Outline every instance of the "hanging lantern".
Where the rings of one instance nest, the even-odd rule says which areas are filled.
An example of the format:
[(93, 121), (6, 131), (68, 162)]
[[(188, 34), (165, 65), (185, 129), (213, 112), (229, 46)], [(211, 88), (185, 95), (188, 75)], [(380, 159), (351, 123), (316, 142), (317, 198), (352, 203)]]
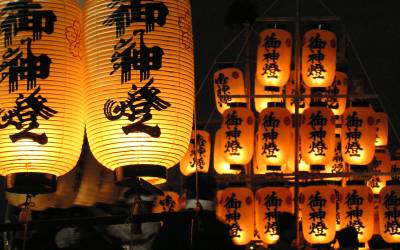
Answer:
[(342, 128), (341, 135), (343, 160), (352, 165), (368, 165), (373, 159), (375, 148), (376, 128), (375, 124), (374, 111), (366, 104), (356, 104), (358, 105), (346, 109), (342, 117)]
[[(369, 170), (372, 172), (379, 172), (386, 173), (390, 172), (391, 165), (391, 161), (390, 154), (387, 149), (377, 149), (375, 152), (375, 156), (373, 160), (369, 166)], [(371, 176), (371, 177), (367, 182), (367, 186), (369, 186), (372, 190), (374, 194), (378, 195), (380, 191), (385, 185), (386, 182), (391, 179), (391, 177), (386, 175), (381, 175), (383, 176), (376, 175), (378, 176)]]
[(305, 84), (310, 87), (327, 87), (332, 84), (335, 76), (336, 66), (336, 35), (331, 31), (320, 29), (313, 29), (308, 31), (304, 35), (302, 54), (302, 76)]
[(326, 98), (327, 106), (331, 109), (334, 114), (334, 115), (339, 116), (343, 114), (346, 108), (346, 104), (347, 98), (345, 97), (333, 97), (331, 96), (340, 95), (347, 95), (348, 89), (348, 79), (347, 75), (343, 72), (336, 71), (335, 79), (334, 80), (332, 85), (328, 87), (327, 87), (326, 91), (329, 96), (330, 97)]
[(153, 209), (152, 210), (153, 213), (172, 212), (179, 212), (181, 209), (180, 202), (180, 198), (178, 194), (172, 191), (164, 191), (164, 195), (158, 195), (155, 200)]
[(343, 193), (343, 199), (341, 205), (341, 217), (344, 221), (345, 226), (353, 226), (357, 230), (358, 234), (358, 239), (360, 243), (365, 243), (370, 240), (373, 234), (374, 224), (374, 211), (373, 194), (370, 188), (366, 186), (363, 181), (348, 181), (347, 186), (343, 188), (342, 195)]
[(333, 113), (330, 109), (313, 103), (310, 108), (306, 109), (303, 113), (302, 118), (302, 123), (300, 128), (301, 138), (301, 153), (304, 161), (310, 165), (312, 171), (325, 171), (325, 165), (330, 163), (333, 159), (335, 146), (335, 121)]
[(223, 115), (223, 123), (221, 127), (222, 132), (224, 136), (223, 139), (223, 144), (224, 156), (225, 160), (231, 164), (239, 165), (243, 165), (248, 163), (251, 159), (253, 155), (254, 139), (254, 116), (251, 110), (246, 108), (244, 103), (233, 104), (233, 107), (225, 111)]
[(334, 239), (336, 231), (336, 210), (335, 206), (336, 200), (336, 195), (332, 186), (309, 186), (301, 189), (300, 203), (302, 214), (302, 225), (303, 235), (306, 241), (312, 244), (328, 244)]
[(0, 82), (0, 174), (5, 175), (6, 189), (11, 192), (20, 193), (50, 193), (56, 190), (56, 178), (70, 171), (75, 165), (79, 158), (83, 140), (84, 130), (83, 101), (83, 52), (81, 44), (82, 24), (81, 9), (75, 0), (56, 0), (52, 1), (32, 0), (30, 1), (0, 1), (2, 30), (0, 38), (4, 42), (0, 47), (0, 53), (2, 57), (2, 76)]
[(104, 0), (85, 0), (85, 7), (85, 43), (87, 50), (87, 95), (86, 110), (87, 114), (86, 127), (90, 147), (97, 160), (106, 167), (114, 171), (116, 182), (122, 185), (129, 184), (131, 180), (139, 177), (153, 184), (165, 183), (167, 170), (179, 162), (187, 151), (191, 134), (194, 100), (194, 79), (191, 11), (189, 0), (170, 0), (150, 2), (138, 1), (132, 5), (124, 1)]
[(218, 203), (218, 206), (222, 206), (222, 207), (224, 222), (228, 225), (230, 234), (234, 243), (237, 245), (245, 245), (249, 243), (253, 238), (254, 226), (254, 197), (252, 190), (248, 188), (242, 187), (238, 187), (236, 188), (232, 187), (230, 188), (226, 188), (221, 196), (222, 204)]
[[(271, 96), (271, 97), (259, 98), (254, 98), (254, 102), (255, 108), (258, 113), (261, 113), (265, 108), (269, 107), (268, 103), (284, 102), (283, 96), (284, 92), (284, 87), (278, 88), (280, 87), (274, 88), (271, 89), (273, 90), (265, 90), (265, 86), (264, 86), (257, 82), (257, 79), (255, 82), (254, 91), (255, 95), (264, 95)], [(273, 97), (272, 96), (276, 95), (278, 97)]]
[(213, 77), (214, 85), (214, 94), (217, 107), (219, 113), (223, 114), (224, 111), (229, 108), (229, 103), (246, 102), (246, 98), (237, 98), (225, 97), (225, 95), (245, 95), (244, 78), (242, 70), (238, 68), (232, 67), (228, 67), (226, 68), (222, 68), (215, 72)]
[(341, 229), (345, 228), (345, 224), (340, 211), (341, 211), (341, 206), (343, 198), (343, 187), (339, 185), (334, 185), (333, 188), (334, 188), (335, 198), (335, 207), (336, 215), (335, 219), (336, 225), (335, 229), (336, 231), (340, 231)]
[(265, 187), (260, 189), (256, 191), (255, 218), (257, 231), (259, 234), (262, 241), (267, 244), (275, 244), (279, 238), (276, 222), (281, 212), (293, 212), (293, 198), (291, 193), (289, 189), (284, 187)]
[[(336, 134), (335, 137), (335, 147), (334, 154), (332, 159), (325, 167), (327, 173), (344, 173), (347, 171), (347, 167), (345, 162), (343, 160), (341, 149), (341, 147), (340, 134)], [(328, 180), (337, 181), (339, 181), (343, 179), (340, 177), (330, 177), (332, 178), (328, 178)]]
[(180, 170), (183, 175), (187, 176), (197, 171), (207, 173), (209, 169), (210, 158), (211, 150), (211, 140), (210, 136), (208, 132), (203, 130), (198, 130), (192, 132), (191, 140), (190, 141), (189, 148), (183, 159), (181, 160), (180, 165)]
[[(285, 86), (285, 91), (286, 95), (292, 95), (292, 96), (296, 94), (296, 75), (295, 71), (292, 71), (291, 76), (288, 83)], [(310, 102), (310, 98), (306, 97), (299, 97), (298, 114), (302, 114), (305, 109), (309, 108)], [(286, 97), (286, 108), (291, 112), (289, 113), (295, 114), (295, 98), (293, 97)], [(302, 95), (311, 95), (311, 88), (305, 85), (303, 81), (301, 81), (301, 82), (298, 87), (299, 87), (299, 94)]]
[(224, 208), (223, 204), (222, 195), (224, 191), (224, 189), (218, 189), (216, 193), (216, 215), (217, 219), (223, 222), (224, 222), (225, 218), (224, 212)]
[(283, 103), (275, 103), (274, 107), (270, 107), (263, 110), (260, 115), (260, 119), (258, 127), (257, 140), (257, 164), (261, 169), (265, 169), (266, 172), (281, 172), (285, 164), (288, 160), (292, 144), (292, 128), (291, 130), (292, 121), (290, 112), (285, 108)]
[(379, 196), (380, 203), (379, 204), (379, 212), (380, 234), (385, 241), (389, 243), (400, 243), (400, 190), (400, 186), (396, 183), (388, 183), (386, 187), (381, 190)]
[(235, 170), (230, 168), (230, 164), (225, 160), (224, 156), (222, 142), (223, 144), (223, 137), (222, 130), (218, 129), (215, 135), (214, 143), (213, 162), (214, 166), (214, 170), (219, 174), (238, 174), (242, 171), (238, 170)]
[[(288, 161), (287, 161), (285, 169), (285, 173), (293, 173), (295, 170), (295, 152), (294, 148), (295, 142), (295, 134), (293, 130), (292, 130), (293, 135), (291, 141), (292, 142), (290, 148)], [(305, 162), (302, 156), (301, 143), (301, 133), (299, 136), (299, 150), (297, 150), (298, 154), (298, 170), (301, 172), (306, 172), (310, 171), (310, 165)]]
[(388, 117), (386, 113), (382, 112), (377, 112), (375, 113), (376, 121), (376, 135), (375, 146), (379, 147), (380, 146), (387, 146), (388, 142)]
[(274, 87), (281, 87), (287, 83), (290, 73), (292, 50), (292, 39), (291, 35), (288, 31), (281, 29), (266, 29), (260, 33), (257, 54), (256, 78), (258, 82), (265, 86)]

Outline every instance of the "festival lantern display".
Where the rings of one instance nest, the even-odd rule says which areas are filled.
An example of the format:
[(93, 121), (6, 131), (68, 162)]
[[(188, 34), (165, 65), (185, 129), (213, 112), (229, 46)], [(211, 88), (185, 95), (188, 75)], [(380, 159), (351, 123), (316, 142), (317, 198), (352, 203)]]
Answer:
[(373, 234), (374, 228), (374, 201), (373, 194), (371, 189), (365, 185), (364, 181), (347, 181), (347, 186), (343, 188), (342, 192), (343, 198), (340, 205), (341, 219), (345, 221), (343, 222), (346, 228), (348, 226), (353, 226), (357, 230), (358, 234), (358, 239), (360, 243), (364, 243), (368, 242), (371, 238)]
[(0, 38), (3, 42), (0, 47), (2, 76), (0, 82), (0, 174), (5, 176), (6, 189), (11, 192), (18, 193), (50, 193), (56, 191), (56, 178), (72, 170), (79, 158), (83, 141), (84, 130), (83, 89), (83, 60), (84, 52), (81, 45), (82, 25), (81, 9), (75, 0), (57, 0), (51, 1), (34, 0), (30, 1), (0, 1), (2, 30)]
[(389, 243), (400, 243), (400, 189), (400, 185), (397, 183), (392, 183), (388, 182), (386, 187), (381, 190), (379, 196), (379, 228), (380, 234), (385, 241)]
[(85, 43), (87, 51), (86, 76), (86, 129), (91, 150), (100, 163), (114, 172), (117, 183), (123, 185), (129, 184), (131, 180), (139, 177), (153, 184), (165, 183), (167, 170), (179, 162), (187, 151), (191, 134), (194, 103), (194, 75), (191, 8), (188, 0), (170, 0), (150, 2), (140, 1), (133, 2), (106, 0), (87, 0), (84, 5), (85, 13)]
[(242, 171), (238, 170), (231, 169), (230, 164), (225, 160), (223, 150), (224, 150), (222, 146), (223, 138), (222, 130), (218, 129), (215, 135), (214, 141), (213, 160), (214, 169), (217, 174), (238, 174)]
[(335, 148), (335, 121), (333, 113), (329, 108), (312, 103), (310, 108), (305, 110), (302, 115), (302, 123), (300, 129), (301, 139), (301, 153), (304, 161), (310, 165), (311, 171), (325, 171), (325, 165), (330, 163), (333, 159)]
[(388, 142), (388, 116), (386, 113), (382, 112), (377, 112), (375, 113), (376, 123), (376, 136), (375, 145), (376, 147), (387, 146)]
[(290, 112), (285, 108), (283, 103), (275, 103), (275, 105), (267, 108), (262, 111), (259, 118), (257, 137), (257, 164), (261, 169), (265, 169), (266, 172), (281, 172), (289, 157), (292, 138), (292, 121)]
[[(295, 131), (292, 130), (293, 135), (291, 141), (292, 142), (290, 148), (289, 157), (285, 167), (285, 173), (293, 173), (295, 170), (295, 152), (294, 148), (295, 142), (295, 135), (294, 137)], [(297, 150), (298, 154), (298, 167), (300, 172), (306, 172), (310, 171), (310, 165), (305, 162), (302, 156), (301, 149), (301, 136), (299, 136), (299, 150)]]
[[(265, 108), (269, 107), (269, 103), (284, 102), (283, 96), (285, 87), (283, 87), (270, 90), (265, 90), (264, 86), (257, 82), (257, 80), (256, 79), (254, 87), (254, 91), (255, 95), (264, 95), (269, 96), (271, 97), (259, 98), (254, 98), (254, 102), (255, 110), (259, 113), (261, 113)], [(277, 97), (272, 97), (275, 95)]]
[(306, 32), (304, 35), (302, 53), (302, 74), (303, 80), (308, 87), (329, 87), (333, 82), (336, 71), (336, 52), (337, 46), (336, 35), (330, 31), (322, 29), (313, 29)]
[[(332, 174), (339, 173), (344, 173), (347, 171), (347, 167), (345, 162), (343, 160), (341, 148), (340, 134), (335, 134), (335, 148), (333, 157), (331, 161), (327, 164), (325, 166), (326, 173), (334, 173)], [(337, 181), (339, 181), (343, 179), (340, 177), (330, 177), (332, 178), (328, 178), (328, 180)]]
[(318, 186), (310, 186), (302, 188), (299, 202), (302, 212), (302, 225), (303, 235), (306, 241), (312, 244), (318, 245), (321, 244), (328, 244), (335, 238), (336, 228), (336, 195), (332, 186)]
[[(390, 172), (391, 166), (391, 160), (389, 151), (386, 149), (379, 148), (381, 149), (376, 149), (375, 154), (373, 161), (369, 165), (369, 171), (374, 172), (379, 172), (386, 173)], [(367, 186), (369, 186), (372, 190), (375, 195), (378, 195), (381, 189), (385, 186), (387, 181), (391, 179), (391, 177), (387, 175), (377, 175), (375, 176), (371, 176), (371, 177), (367, 182)]]
[(292, 194), (289, 188), (281, 187), (272, 187), (265, 187), (258, 189), (255, 195), (256, 199), (255, 208), (255, 219), (257, 232), (258, 232), (262, 241), (266, 244), (275, 244), (279, 238), (276, 222), (281, 212), (293, 212), (293, 199)]
[[(289, 81), (285, 86), (285, 93), (286, 95), (290, 95), (292, 96), (296, 94), (296, 76), (295, 71), (292, 71)], [(298, 112), (300, 114), (302, 114), (305, 109), (309, 108), (310, 102), (310, 98), (306, 97), (302, 97), (301, 96), (299, 97)], [(296, 110), (295, 103), (295, 98), (293, 97), (286, 97), (286, 108), (291, 112), (289, 113), (295, 114)], [(299, 84), (299, 95), (311, 95), (311, 88), (305, 85), (303, 81)]]
[(202, 130), (193, 131), (190, 141), (189, 148), (183, 159), (180, 162), (180, 170), (183, 175), (187, 176), (197, 171), (207, 173), (209, 169), (210, 158), (211, 152), (211, 141), (210, 134), (206, 131)]
[(336, 73), (334, 81), (332, 85), (326, 88), (326, 94), (330, 95), (326, 99), (327, 106), (331, 109), (334, 114), (334, 115), (339, 116), (343, 114), (346, 108), (347, 97), (333, 97), (336, 95), (347, 95), (348, 89), (348, 77), (346, 73), (338, 71), (336, 71)]
[(271, 29), (266, 29), (261, 32), (259, 36), (259, 40), (257, 52), (256, 78), (258, 82), (267, 87), (281, 87), (285, 85), (289, 79), (292, 53), (292, 36), (287, 30), (273, 28)]
[(225, 96), (227, 95), (245, 95), (244, 78), (242, 70), (238, 68), (232, 67), (225, 67), (227, 68), (222, 68), (216, 71), (213, 78), (214, 84), (214, 93), (217, 109), (221, 115), (224, 111), (229, 108), (229, 103), (246, 102), (246, 98), (235, 98)]
[(254, 145), (255, 151), (252, 160), (253, 174), (257, 175), (261, 175), (266, 174), (266, 169), (261, 166), (258, 165), (257, 155), (259, 154), (257, 145), (258, 143), (258, 134), (259, 132), (257, 130), (254, 141)]
[(341, 141), (342, 143), (342, 154), (344, 161), (352, 165), (368, 165), (373, 159), (375, 151), (376, 128), (375, 117), (375, 112), (365, 103), (356, 103), (351, 107), (347, 108), (342, 117)]
[(180, 199), (179, 195), (175, 192), (171, 191), (163, 191), (165, 195), (158, 195), (155, 200), (154, 203), (152, 210), (153, 213), (174, 212), (179, 212), (181, 209)]
[(223, 123), (221, 127), (222, 132), (223, 136), (223, 141), (222, 146), (225, 160), (232, 165), (243, 165), (249, 163), (253, 155), (254, 143), (254, 126), (255, 120), (254, 115), (250, 109), (246, 108), (244, 103), (236, 103), (231, 105), (232, 107), (224, 112), (223, 117)]
[(222, 206), (222, 208), (217, 208), (217, 211), (221, 211), (223, 213), (218, 217), (222, 217), (224, 222), (228, 225), (230, 235), (233, 241), (237, 245), (246, 245), (252, 240), (254, 232), (254, 196), (252, 190), (248, 188), (242, 187), (231, 187), (224, 189), (224, 190), (221, 196), (221, 202), (216, 206)]

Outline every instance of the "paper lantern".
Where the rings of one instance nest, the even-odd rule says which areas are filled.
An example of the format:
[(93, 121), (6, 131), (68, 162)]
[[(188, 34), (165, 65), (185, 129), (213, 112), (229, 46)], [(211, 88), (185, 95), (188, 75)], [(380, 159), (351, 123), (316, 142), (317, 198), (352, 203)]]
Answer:
[(291, 193), (289, 189), (284, 187), (263, 187), (265, 188), (258, 189), (256, 193), (255, 214), (256, 227), (262, 241), (267, 244), (275, 244), (279, 238), (276, 222), (281, 212), (293, 212), (293, 198)]
[(260, 33), (257, 54), (256, 78), (258, 82), (265, 86), (280, 87), (287, 83), (290, 73), (292, 50), (292, 36), (288, 31), (281, 29), (266, 29)]
[(83, 100), (83, 63), (82, 58), (84, 53), (80, 42), (82, 31), (81, 9), (75, 0), (56, 0), (52, 1), (35, 0), (31, 1), (0, 1), (0, 7), (2, 11), (0, 40), (4, 41), (0, 47), (0, 53), (2, 57), (2, 75), (0, 83), (0, 174), (6, 175), (6, 187), (10, 192), (25, 193), (47, 193), (55, 191), (56, 177), (63, 175), (72, 169), (78, 160), (82, 146), (84, 131)]
[(342, 117), (342, 128), (341, 135), (343, 160), (352, 165), (367, 165), (373, 160), (375, 148), (376, 129), (375, 122), (375, 112), (368, 106), (354, 106), (346, 109)]
[[(325, 165), (325, 169), (327, 173), (344, 173), (347, 171), (347, 167), (345, 162), (343, 160), (341, 148), (340, 134), (336, 134), (335, 137), (335, 147), (334, 154), (332, 159), (329, 163)], [(332, 178), (328, 178), (328, 180), (339, 181), (343, 179), (340, 177), (330, 177)]]
[(187, 176), (197, 171), (207, 173), (209, 169), (210, 158), (211, 150), (211, 140), (210, 136), (208, 132), (203, 130), (192, 131), (192, 135), (190, 141), (189, 148), (184, 157), (181, 161), (179, 165), (180, 165), (180, 171), (183, 175)]
[(303, 159), (306, 163), (311, 165), (311, 169), (312, 171), (316, 170), (323, 171), (325, 170), (325, 165), (331, 162), (334, 156), (335, 142), (335, 121), (333, 113), (330, 109), (322, 106), (314, 105), (304, 111), (302, 117), (302, 123), (300, 128), (301, 138), (301, 152)]
[(222, 206), (222, 209), (224, 221), (229, 227), (229, 233), (232, 238), (233, 242), (237, 245), (246, 245), (252, 240), (254, 231), (254, 197), (253, 193), (250, 188), (240, 187), (231, 187), (224, 190), (221, 196), (222, 204), (218, 203), (218, 206)]
[(345, 97), (334, 97), (332, 96), (339, 95), (347, 95), (348, 89), (348, 79), (347, 75), (343, 72), (336, 71), (335, 80), (334, 78), (333, 84), (326, 89), (327, 94), (330, 95), (327, 99), (326, 97), (327, 106), (331, 109), (334, 114), (334, 115), (339, 116), (343, 114), (346, 108), (346, 104), (347, 98)]
[(85, 5), (85, 43), (87, 50), (86, 112), (87, 116), (86, 127), (90, 147), (98, 162), (115, 172), (116, 181), (123, 185), (128, 184), (131, 179), (139, 177), (153, 184), (165, 182), (167, 169), (178, 163), (187, 151), (191, 134), (194, 103), (194, 78), (191, 9), (188, 0), (171, 0), (150, 2), (143, 1), (86, 0)]
[(223, 204), (222, 195), (224, 191), (224, 189), (218, 189), (216, 193), (216, 199), (215, 197), (216, 203), (216, 216), (220, 221), (224, 222), (225, 218), (224, 212), (224, 208)]
[(345, 226), (353, 226), (357, 230), (358, 234), (358, 239), (360, 243), (365, 243), (370, 240), (373, 234), (374, 224), (374, 211), (373, 194), (370, 188), (364, 185), (362, 185), (364, 181), (348, 181), (347, 186), (343, 188), (342, 195), (343, 193), (343, 199), (341, 204), (341, 217), (344, 221)]
[(222, 115), (224, 111), (229, 108), (229, 103), (246, 102), (246, 98), (236, 98), (226, 97), (223, 95), (245, 95), (244, 78), (242, 70), (238, 68), (232, 67), (226, 67), (228, 68), (223, 68), (216, 71), (213, 78), (214, 84), (214, 93), (217, 109)]
[(153, 213), (172, 212), (179, 212), (181, 209), (180, 199), (179, 195), (175, 192), (171, 191), (164, 191), (164, 195), (158, 195), (155, 200), (153, 209), (152, 210)]
[[(390, 154), (387, 149), (377, 149), (375, 153), (375, 156), (373, 160), (369, 166), (369, 171), (374, 172), (390, 173), (391, 164), (391, 161)], [(391, 179), (391, 177), (386, 175), (381, 175), (383, 176), (376, 175), (378, 176), (371, 176), (371, 177), (367, 182), (367, 186), (369, 186), (372, 190), (374, 194), (378, 195), (381, 189), (385, 186), (386, 182), (387, 181)]]
[(375, 146), (379, 147), (380, 146), (387, 146), (388, 142), (388, 117), (386, 113), (382, 112), (377, 112), (375, 113), (376, 121), (376, 135)]
[[(296, 94), (296, 75), (295, 71), (292, 71), (291, 76), (288, 83), (284, 86), (286, 95), (292, 95), (292, 96)], [(312, 99), (307, 97), (303, 97), (299, 96), (298, 114), (302, 114), (304, 110), (308, 108), (310, 104), (310, 99)], [(295, 98), (293, 97), (286, 97), (286, 108), (293, 114), (295, 114)], [(311, 88), (305, 85), (303, 81), (301, 79), (301, 82), (298, 87), (299, 89), (299, 93), (297, 94), (304, 95), (311, 95)]]
[(379, 196), (379, 222), (380, 234), (385, 241), (389, 243), (400, 243), (400, 186), (393, 183), (392, 185), (388, 185), (381, 190)]
[(244, 107), (246, 105), (241, 103), (225, 111), (223, 115), (223, 123), (221, 127), (223, 135), (223, 142), (222, 146), (224, 151), (224, 156), (225, 160), (231, 164), (242, 165), (247, 164), (251, 159), (253, 155), (254, 139), (254, 115), (251, 110)]
[(292, 144), (292, 121), (290, 112), (284, 107), (283, 103), (276, 103), (274, 107), (270, 107), (263, 110), (260, 115), (259, 120), (257, 137), (257, 164), (260, 168), (265, 169), (266, 172), (281, 172), (289, 157)]
[(259, 154), (257, 145), (258, 143), (258, 134), (259, 132), (257, 130), (254, 141), (254, 145), (255, 151), (252, 160), (252, 164), (253, 174), (258, 175), (262, 175), (266, 174), (266, 169), (263, 167), (258, 165), (258, 161), (257, 157)]
[[(254, 90), (254, 94), (257, 95), (264, 95), (271, 96), (271, 97), (259, 98), (254, 98), (254, 102), (255, 110), (259, 113), (266, 108), (269, 107), (269, 103), (285, 102), (284, 101), (283, 97), (284, 91), (284, 87), (279, 88), (279, 87), (274, 88), (265, 90), (265, 86), (264, 86), (257, 82), (257, 79), (255, 82)], [(272, 97), (274, 95), (277, 97)]]
[(341, 206), (343, 198), (343, 187), (339, 185), (335, 185), (333, 186), (336, 199), (335, 202), (335, 208), (336, 214), (335, 221), (336, 225), (335, 229), (336, 231), (340, 231), (341, 229), (345, 228), (345, 224), (341, 214)]
[(242, 171), (238, 170), (231, 169), (230, 164), (225, 160), (224, 156), (222, 143), (223, 141), (223, 137), (222, 130), (218, 129), (215, 135), (214, 143), (213, 160), (214, 170), (219, 174), (238, 174)]
[(302, 227), (303, 235), (306, 241), (312, 244), (328, 244), (335, 238), (336, 228), (336, 210), (335, 206), (336, 200), (336, 195), (332, 186), (310, 186), (308, 187), (302, 188), (301, 192), (300, 203), (302, 214)]
[[(285, 173), (293, 173), (295, 170), (295, 152), (294, 148), (295, 142), (295, 137), (294, 132), (292, 129), (293, 136), (291, 142), (291, 148), (288, 160), (286, 164), (285, 171)], [(299, 137), (299, 149), (297, 150), (298, 154), (298, 170), (301, 172), (306, 172), (310, 171), (310, 165), (305, 162), (302, 156), (301, 143), (301, 134)]]
[(308, 31), (304, 35), (302, 54), (302, 76), (305, 84), (310, 87), (327, 87), (332, 84), (335, 76), (336, 66), (336, 35), (331, 31), (320, 29), (313, 29)]

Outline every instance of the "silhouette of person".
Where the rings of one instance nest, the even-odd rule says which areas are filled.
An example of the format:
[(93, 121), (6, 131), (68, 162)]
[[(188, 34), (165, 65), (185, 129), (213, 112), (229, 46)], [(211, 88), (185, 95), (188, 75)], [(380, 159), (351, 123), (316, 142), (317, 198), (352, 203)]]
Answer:
[(338, 239), (339, 245), (339, 249), (342, 250), (349, 250), (358, 249), (359, 243), (358, 238), (358, 234), (357, 230), (353, 227), (349, 226), (345, 228), (344, 228), (338, 232), (337, 233), (336, 238)]
[(292, 213), (286, 212), (281, 212), (276, 222), (277, 226), (277, 232), (279, 236), (279, 239), (276, 244), (272, 245), (271, 245), (270, 249), (275, 250), (295, 250), (296, 248), (292, 246), (293, 241), (296, 239), (296, 221), (297, 221), (295, 217)]
[[(208, 174), (199, 172), (196, 179), (196, 173), (188, 176), (184, 186), (185, 192), (181, 198), (183, 204), (185, 209), (166, 218), (154, 242), (153, 249), (156, 250), (175, 249), (182, 250), (222, 250), (243, 249), (234, 245), (229, 233), (229, 227), (217, 219), (215, 213), (215, 195), (216, 183), (214, 177)], [(196, 189), (198, 195), (196, 200)]]
[(378, 249), (382, 250), (387, 249), (392, 249), (392, 248), (389, 243), (385, 242), (381, 235), (377, 234), (376, 234), (372, 236), (372, 237), (368, 242), (370, 249)]

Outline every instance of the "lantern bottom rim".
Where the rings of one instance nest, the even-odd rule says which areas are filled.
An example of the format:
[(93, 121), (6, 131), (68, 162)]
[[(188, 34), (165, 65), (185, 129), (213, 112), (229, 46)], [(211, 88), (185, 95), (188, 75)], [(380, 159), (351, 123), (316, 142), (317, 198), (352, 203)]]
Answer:
[(160, 184), (166, 181), (167, 177), (167, 171), (166, 167), (160, 165), (142, 164), (136, 165), (128, 165), (116, 168), (114, 171), (114, 176), (115, 184), (121, 186), (125, 186), (130, 187), (136, 184), (138, 179), (142, 178), (146, 180), (152, 184)]
[(12, 174), (6, 175), (5, 179), (5, 183), (6, 191), (11, 193), (24, 194), (43, 194), (54, 193), (57, 189), (57, 178), (54, 174), (38, 173), (14, 173)]

